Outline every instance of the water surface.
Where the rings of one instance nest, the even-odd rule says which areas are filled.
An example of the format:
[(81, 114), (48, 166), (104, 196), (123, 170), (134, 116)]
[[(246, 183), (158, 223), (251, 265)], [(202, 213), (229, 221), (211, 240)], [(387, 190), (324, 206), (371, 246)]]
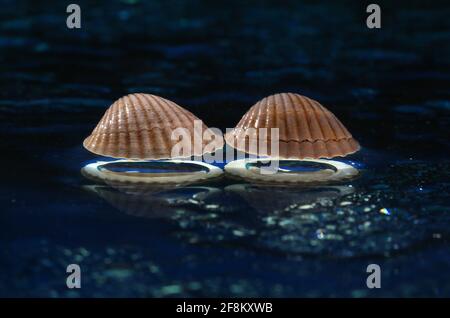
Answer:
[[(78, 1), (82, 9), (82, 30), (70, 30), (65, 27), (65, 3), (46, 1), (39, 2), (3, 0), (0, 16), (0, 143), (2, 168), (0, 227), (0, 296), (50, 297), (133, 296), (244, 296), (309, 297), (450, 296), (449, 264), (450, 198), (449, 126), (450, 122), (450, 8), (444, 0), (427, 3), (412, 1), (381, 2), (383, 13), (381, 30), (370, 30), (365, 27), (365, 6), (348, 1), (318, 4), (314, 1), (288, 1), (283, 7), (276, 1), (214, 3), (197, 1), (110, 1), (102, 7), (89, 1)], [(232, 128), (249, 107), (263, 97), (278, 92), (297, 92), (318, 100), (337, 115), (364, 148), (346, 160), (357, 163), (363, 172), (360, 178), (344, 183), (305, 187), (261, 186), (230, 178), (173, 187), (132, 187), (114, 184), (100, 184), (82, 176), (79, 168), (96, 157), (82, 148), (82, 143), (110, 104), (119, 97), (136, 91), (165, 96), (195, 113), (210, 127)], [(82, 289), (66, 289), (66, 265), (79, 263), (82, 270)], [(382, 267), (382, 289), (366, 289), (366, 267), (373, 262)]]

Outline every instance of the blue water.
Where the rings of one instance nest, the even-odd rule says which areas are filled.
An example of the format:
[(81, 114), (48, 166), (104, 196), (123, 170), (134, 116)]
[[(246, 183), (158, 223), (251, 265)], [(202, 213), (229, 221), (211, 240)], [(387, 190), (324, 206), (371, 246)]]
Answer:
[[(213, 296), (334, 297), (427, 296), (450, 297), (450, 281), (447, 274), (450, 264), (450, 163), (449, 159), (450, 89), (450, 6), (444, 1), (423, 2), (415, 1), (378, 2), (382, 7), (382, 29), (370, 30), (365, 27), (365, 6), (351, 1), (317, 3), (313, 1), (264, 1), (252, 2), (228, 1), (220, 4), (213, 1), (110, 1), (102, 6), (88, 1), (78, 1), (82, 9), (82, 30), (70, 30), (65, 27), (65, 2), (3, 0), (0, 15), (0, 142), (2, 170), (0, 188), (0, 296), (51, 297), (134, 296), (140, 297)], [(291, 91), (315, 98), (336, 114), (364, 148), (345, 160), (361, 168), (362, 176), (352, 181), (309, 187), (282, 187), (255, 185), (229, 177), (186, 186), (170, 187), (126, 187), (89, 180), (80, 173), (82, 165), (98, 158), (83, 149), (82, 143), (110, 104), (120, 96), (134, 92), (151, 93), (169, 98), (201, 117), (209, 127), (232, 128), (251, 105), (268, 94)], [(66, 288), (66, 266), (73, 263), (82, 266), (82, 289)], [(372, 263), (381, 265), (382, 289), (366, 288), (366, 266)]]

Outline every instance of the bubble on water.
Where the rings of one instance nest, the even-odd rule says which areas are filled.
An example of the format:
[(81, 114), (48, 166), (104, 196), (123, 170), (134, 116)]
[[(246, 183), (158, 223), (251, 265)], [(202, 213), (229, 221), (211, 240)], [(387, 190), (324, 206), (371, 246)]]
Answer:
[(381, 214), (390, 215), (390, 214), (389, 210), (385, 208), (381, 208), (379, 211)]

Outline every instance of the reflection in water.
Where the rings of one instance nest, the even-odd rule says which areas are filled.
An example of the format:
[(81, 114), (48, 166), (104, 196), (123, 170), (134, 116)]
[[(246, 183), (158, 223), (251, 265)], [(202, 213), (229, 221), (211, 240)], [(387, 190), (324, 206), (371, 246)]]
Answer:
[(252, 208), (261, 213), (268, 214), (273, 212), (294, 206), (303, 206), (307, 207), (315, 203), (332, 200), (344, 195), (350, 194), (354, 192), (354, 188), (347, 186), (324, 186), (306, 187), (270, 186), (247, 184), (235, 184), (225, 188), (225, 191), (240, 195)]
[(170, 218), (174, 216), (179, 212), (187, 205), (204, 201), (208, 196), (220, 191), (219, 189), (211, 187), (195, 186), (184, 186), (180, 187), (174, 186), (153, 186), (151, 187), (140, 184), (133, 185), (127, 184), (120, 185), (116, 183), (115, 186), (95, 185), (85, 186), (84, 188), (98, 195), (120, 211), (130, 215), (149, 218)]
[[(135, 216), (168, 220), (173, 228), (171, 235), (183, 242), (191, 244), (212, 244), (220, 246), (229, 246), (235, 244), (239, 248), (279, 253), (293, 257), (299, 255), (345, 258), (372, 255), (385, 255), (407, 247), (424, 237), (423, 228), (414, 226), (415, 219), (408, 217), (408, 211), (394, 208), (390, 198), (393, 194), (384, 187), (376, 193), (358, 184), (347, 184), (296, 186), (238, 183), (230, 185), (229, 180), (223, 179), (219, 182), (198, 184), (166, 185), (133, 184), (115, 181), (103, 180), (103, 184), (89, 185), (84, 187), (124, 213)], [(372, 178), (372, 186), (380, 187), (376, 180)], [(384, 213), (387, 209), (391, 213)]]
[[(347, 186), (311, 186), (299, 187), (256, 184), (234, 184), (221, 188), (190, 183), (180, 184), (153, 184), (124, 182), (107, 178), (100, 179), (89, 174), (84, 175), (91, 180), (101, 184), (83, 186), (85, 189), (99, 196), (119, 210), (130, 215), (151, 218), (180, 218), (181, 213), (183, 218), (191, 216), (185, 214), (186, 210), (200, 212), (220, 213), (226, 211), (242, 211), (246, 211), (247, 216), (250, 216), (247, 208), (242, 209), (243, 205), (240, 199), (244, 198), (244, 205), (249, 205), (260, 214), (270, 214), (274, 212), (295, 206), (310, 206), (316, 203), (323, 203), (354, 192), (354, 188)], [(219, 214), (216, 220), (220, 220)]]
[[(208, 186), (200, 186), (193, 180), (175, 183), (152, 183), (130, 182), (115, 178), (111, 178), (107, 175), (103, 174), (91, 174), (85, 167), (81, 171), (82, 175), (98, 184), (84, 186), (85, 189), (97, 195), (105, 200), (120, 211), (130, 215), (151, 218), (170, 218), (183, 211), (186, 206), (196, 204), (205, 200), (210, 196), (220, 191), (219, 189)], [(174, 165), (171, 161), (170, 165), (157, 163), (157, 167), (164, 170), (158, 172), (166, 174), (167, 170), (182, 169), (188, 173), (193, 172), (191, 171), (204, 173), (206, 170), (201, 166), (196, 164), (192, 165), (188, 164), (178, 165)], [(112, 166), (109, 164), (102, 165), (102, 169), (114, 170), (115, 173), (123, 173), (124, 168), (128, 174), (130, 167), (130, 162), (120, 163), (115, 162)], [(155, 168), (154, 164), (149, 164), (136, 162), (131, 165), (131, 169), (151, 169), (151, 173), (154, 173)]]

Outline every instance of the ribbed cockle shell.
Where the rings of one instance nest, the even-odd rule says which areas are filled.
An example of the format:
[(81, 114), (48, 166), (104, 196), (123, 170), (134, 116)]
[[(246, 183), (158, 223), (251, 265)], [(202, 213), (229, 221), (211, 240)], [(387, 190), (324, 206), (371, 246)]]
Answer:
[(124, 96), (113, 103), (106, 112), (89, 137), (85, 139), (83, 143), (84, 147), (93, 153), (108, 157), (132, 159), (166, 159), (173, 158), (172, 149), (181, 139), (172, 138), (172, 132), (178, 128), (183, 128), (189, 133), (190, 137), (192, 155), (201, 155), (207, 152), (213, 152), (223, 146), (223, 139), (221, 135), (216, 134), (210, 130), (206, 138), (202, 138), (204, 133), (208, 128), (195, 115), (173, 102), (158, 96), (147, 94), (138, 93)]
[[(273, 157), (276, 153), (271, 151), (271, 145), (272, 137), (270, 128), (279, 128), (279, 152), (277, 157), (282, 159), (329, 158), (348, 155), (361, 149), (358, 143), (333, 113), (316, 101), (302, 95), (291, 93), (282, 93), (269, 96), (263, 99), (250, 108), (232, 131), (226, 134), (225, 139), (230, 146), (250, 154), (263, 156), (268, 155)], [(267, 128), (267, 151), (261, 150), (256, 151), (250, 147), (250, 143), (264, 137), (259, 129), (248, 129), (250, 128)]]

